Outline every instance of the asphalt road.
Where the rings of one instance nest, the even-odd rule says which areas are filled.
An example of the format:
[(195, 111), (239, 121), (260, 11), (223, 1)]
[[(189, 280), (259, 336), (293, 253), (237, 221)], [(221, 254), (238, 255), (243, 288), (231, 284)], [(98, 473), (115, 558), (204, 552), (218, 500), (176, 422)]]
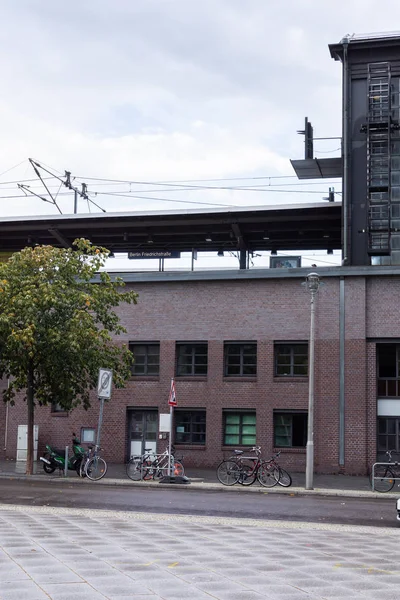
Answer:
[(197, 515), (309, 522), (397, 527), (395, 502), (383, 496), (379, 499), (349, 498), (314, 496), (293, 496), (264, 493), (229, 492), (223, 491), (202, 491), (191, 489), (140, 488), (97, 485), (70, 485), (65, 483), (16, 481), (0, 479), (0, 503), (9, 504), (77, 508), (89, 508), (156, 513)]

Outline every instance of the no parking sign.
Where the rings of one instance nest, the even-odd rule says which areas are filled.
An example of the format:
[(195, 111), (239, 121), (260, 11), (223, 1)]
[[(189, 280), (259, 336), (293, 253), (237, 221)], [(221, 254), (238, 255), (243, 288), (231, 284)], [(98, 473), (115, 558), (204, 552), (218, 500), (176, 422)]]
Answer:
[(108, 369), (100, 368), (99, 371), (98, 384), (98, 388), (97, 392), (98, 398), (103, 399), (111, 399), (112, 377), (112, 370)]

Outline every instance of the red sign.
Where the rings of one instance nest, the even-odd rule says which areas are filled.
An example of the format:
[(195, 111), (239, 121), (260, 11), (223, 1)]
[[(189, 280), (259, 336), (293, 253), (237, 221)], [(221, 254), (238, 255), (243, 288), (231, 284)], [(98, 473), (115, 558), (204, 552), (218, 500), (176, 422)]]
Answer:
[(176, 395), (174, 380), (173, 378), (171, 381), (171, 387), (168, 402), (169, 406), (177, 406)]

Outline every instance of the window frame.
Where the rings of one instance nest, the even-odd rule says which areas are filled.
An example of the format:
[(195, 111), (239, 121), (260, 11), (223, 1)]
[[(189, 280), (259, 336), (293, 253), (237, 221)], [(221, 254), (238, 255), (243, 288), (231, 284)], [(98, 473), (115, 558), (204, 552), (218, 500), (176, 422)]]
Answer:
[[(253, 378), (257, 377), (257, 368), (258, 350), (256, 341), (224, 341), (224, 377), (231, 378), (239, 378), (248, 377)], [(245, 362), (246, 356), (244, 351), (247, 346), (253, 346), (255, 351), (249, 354), (254, 357), (254, 362), (250, 365), (246, 365)], [(239, 356), (239, 360), (238, 364), (230, 364), (229, 357)], [(239, 367), (239, 373), (229, 373), (229, 367)], [(243, 370), (250, 366), (254, 368), (254, 373), (244, 373)], [(239, 353), (229, 353), (233, 348), (238, 348)]]
[[(175, 377), (199, 377), (206, 378), (208, 374), (208, 342), (198, 341), (190, 342), (192, 341), (177, 341), (175, 345)], [(198, 358), (206, 356), (205, 365), (200, 362), (197, 362)], [(190, 361), (184, 362), (181, 359), (186, 356), (190, 356)], [(183, 353), (182, 351), (185, 347), (190, 348), (190, 353)], [(190, 372), (183, 372), (183, 369), (190, 367)], [(201, 348), (205, 348), (205, 352), (196, 352)], [(206, 372), (197, 372), (202, 369)]]
[(59, 402), (55, 401), (52, 401), (51, 404), (51, 413), (54, 415), (63, 415), (68, 414), (69, 411), (65, 408), (61, 406)]
[[(129, 349), (132, 353), (135, 360), (135, 356), (134, 347), (144, 347), (146, 351), (142, 354), (138, 355), (144, 357), (143, 364), (138, 365), (142, 367), (144, 372), (140, 373), (135, 373), (136, 359), (131, 366), (131, 376), (136, 378), (137, 377), (159, 377), (160, 371), (160, 341), (129, 341)], [(149, 354), (149, 348), (157, 348), (158, 350), (158, 362), (155, 362), (153, 366), (157, 366), (157, 373), (149, 373), (149, 356), (156, 356), (157, 353)]]
[[(80, 434), (80, 439), (81, 443), (88, 444), (95, 444), (96, 440), (96, 428), (92, 427), (81, 427)], [(84, 439), (85, 432), (89, 432), (87, 431), (92, 431), (93, 433), (93, 439), (92, 441), (88, 441)]]
[[(309, 347), (308, 342), (300, 341), (294, 341), (284, 342), (278, 341), (280, 342), (274, 342), (274, 377), (279, 378), (300, 378), (304, 379), (308, 378), (309, 370)], [(295, 356), (295, 347), (300, 347), (306, 349), (306, 353), (298, 353), (298, 356), (306, 356), (307, 359), (305, 365), (306, 372), (302, 374), (294, 371), (302, 365), (300, 364), (296, 365)], [(285, 356), (289, 356), (289, 363), (279, 362), (279, 358)], [(279, 373), (279, 369), (289, 366), (289, 373)], [(289, 353), (278, 352), (284, 348), (289, 349)]]
[[(244, 409), (240, 410), (224, 409), (223, 412), (223, 429), (222, 433), (223, 439), (223, 446), (229, 447), (238, 446), (244, 446), (248, 447), (256, 445), (257, 437), (257, 414), (256, 409)], [(232, 416), (239, 416), (239, 432), (236, 434), (231, 432), (227, 432), (227, 425), (233, 426), (237, 424), (233, 423), (227, 423), (227, 418)], [(254, 426), (254, 433), (243, 432), (243, 426)], [(238, 441), (231, 442), (227, 442), (227, 436), (231, 436), (238, 435)], [(250, 417), (254, 417), (254, 423), (243, 423), (244, 418)], [(253, 439), (247, 443), (242, 440), (246, 436), (252, 436)]]
[[(307, 444), (308, 422), (308, 410), (292, 410), (274, 409), (273, 414), (273, 442), (274, 448), (291, 449), (305, 449)], [(302, 435), (303, 439), (303, 444), (293, 445), (293, 416), (301, 416), (304, 418)], [(290, 427), (290, 434), (286, 435), (281, 434), (277, 435), (277, 427)], [(285, 417), (290, 418), (290, 425), (276, 422), (278, 417)], [(286, 444), (278, 443), (277, 437), (288, 437), (290, 443)], [(299, 437), (299, 432), (296, 432), (295, 437)]]
[[(182, 409), (174, 409), (174, 442), (176, 446), (182, 445), (188, 445), (198, 447), (204, 447), (206, 444), (207, 427), (206, 426), (206, 409), (189, 409), (186, 408)], [(178, 440), (178, 433), (177, 429), (180, 423), (179, 418), (181, 418), (185, 415), (190, 415), (189, 427), (189, 431), (179, 432), (181, 434), (189, 434), (189, 440)], [(197, 424), (194, 420), (195, 415), (196, 416), (204, 417), (204, 421)], [(204, 431), (198, 432), (194, 431), (196, 425), (203, 425)], [(203, 439), (199, 441), (194, 441), (194, 437), (203, 435)]]

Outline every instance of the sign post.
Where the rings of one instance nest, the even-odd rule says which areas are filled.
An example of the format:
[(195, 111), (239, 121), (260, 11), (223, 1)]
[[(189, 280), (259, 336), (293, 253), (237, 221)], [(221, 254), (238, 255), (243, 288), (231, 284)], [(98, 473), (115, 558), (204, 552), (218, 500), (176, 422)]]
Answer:
[(172, 444), (173, 422), (173, 411), (175, 406), (177, 406), (175, 386), (174, 380), (172, 377), (171, 382), (171, 387), (169, 396), (168, 403), (170, 407), (170, 423), (169, 446), (169, 476), (172, 477), (172, 462), (171, 458), (172, 454)]
[(100, 368), (99, 370), (98, 383), (97, 393), (100, 403), (99, 419), (98, 424), (96, 443), (97, 449), (100, 447), (100, 438), (102, 422), (103, 418), (104, 400), (111, 398), (112, 380), (112, 370), (108, 369)]

